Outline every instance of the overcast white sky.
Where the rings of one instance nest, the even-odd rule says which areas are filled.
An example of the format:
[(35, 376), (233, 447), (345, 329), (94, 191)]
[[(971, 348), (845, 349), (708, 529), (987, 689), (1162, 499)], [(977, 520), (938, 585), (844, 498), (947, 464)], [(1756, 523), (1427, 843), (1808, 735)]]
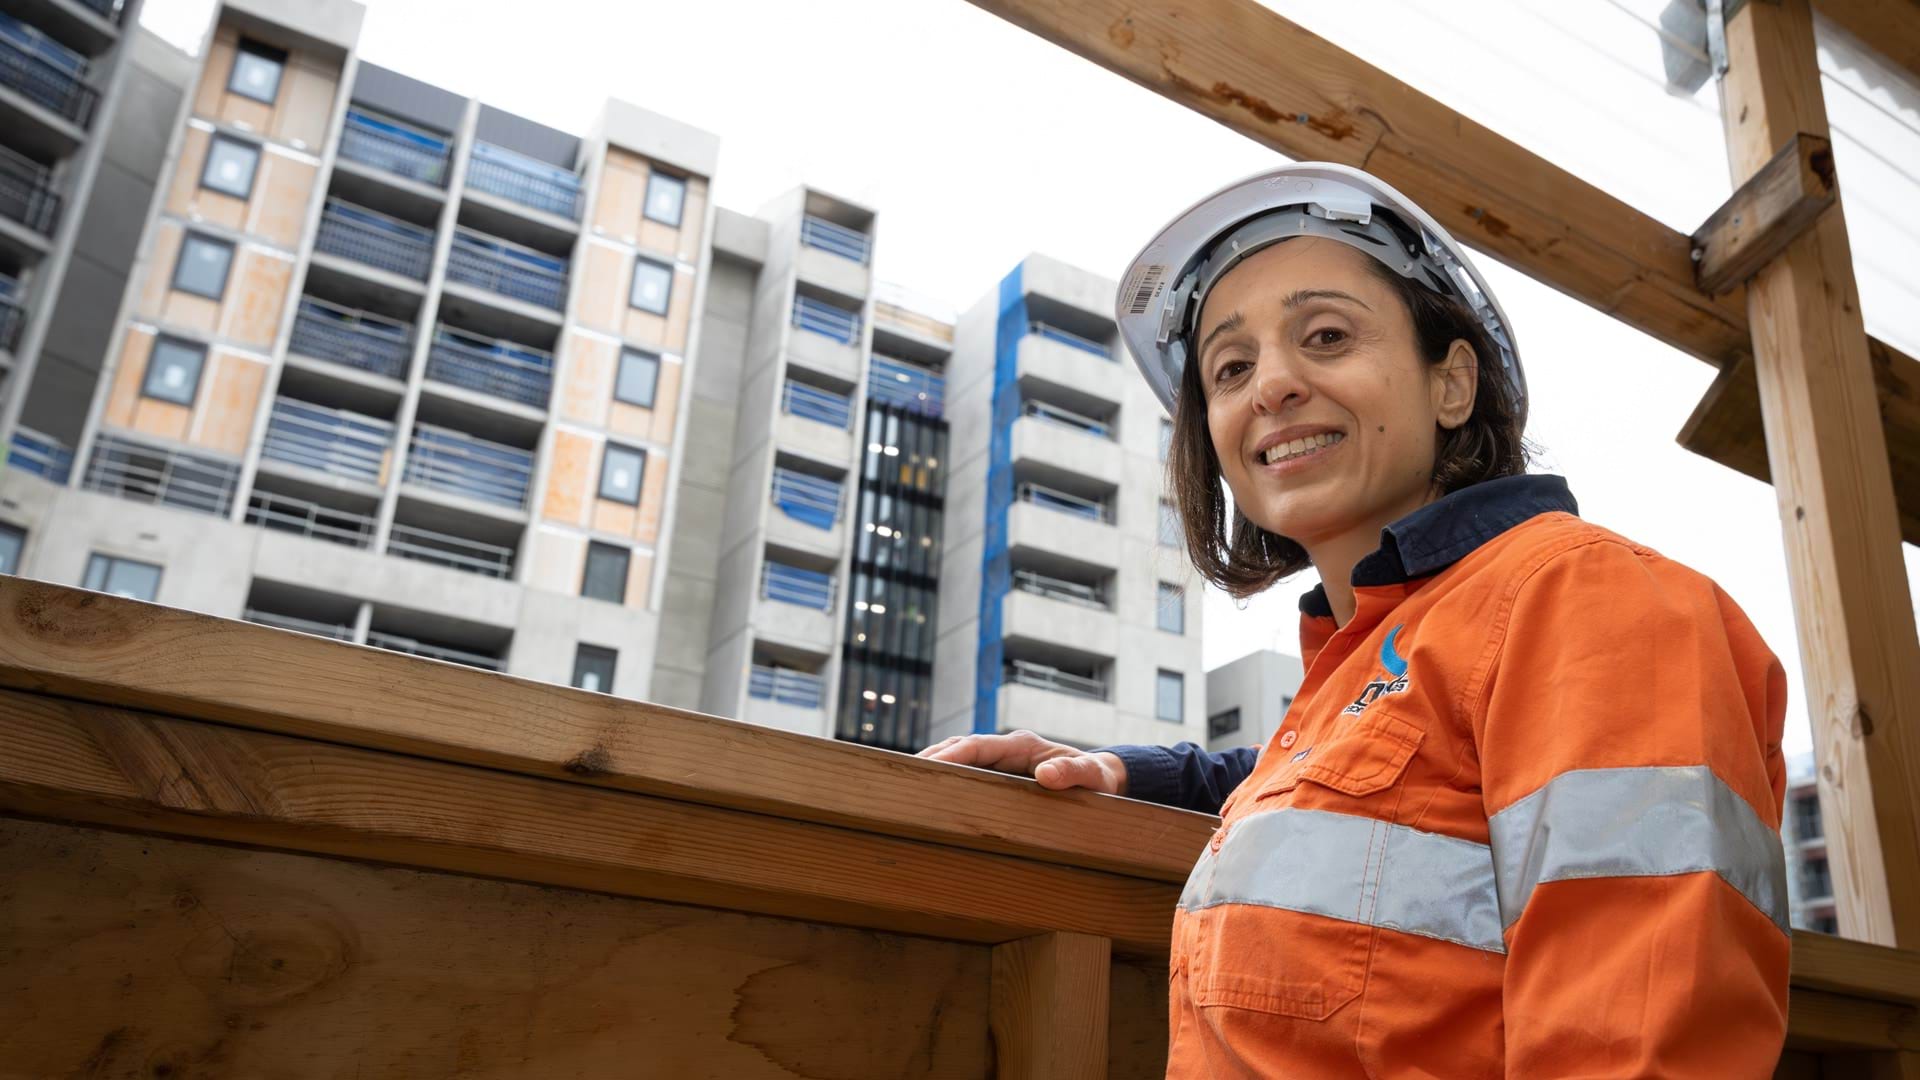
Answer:
[[(723, 145), (714, 193), (721, 204), (747, 213), (803, 180), (879, 211), (876, 274), (963, 309), (1030, 251), (1040, 251), (1113, 277), (1156, 227), (1199, 195), (1276, 160), (1270, 152), (960, 0), (539, 0), (369, 0), (361, 57), (554, 126), (584, 133), (604, 97), (620, 97), (719, 134)], [(1666, 0), (1343, 0), (1339, 3), (1266, 0), (1280, 12), (1675, 227), (1689, 232), (1729, 194), (1714, 88), (1685, 99), (1664, 92), (1658, 39), (1649, 25)], [(1515, 324), (1534, 399), (1529, 435), (1546, 450), (1541, 466), (1567, 475), (1587, 517), (1712, 575), (1742, 605), (1787, 666), (1794, 691), (1788, 749), (1809, 748), (1791, 603), (1772, 489), (1679, 449), (1673, 438), (1712, 378), (1710, 368), (1485, 258), (1479, 261)], [(1822, 60), (1869, 329), (1920, 355), (1920, 299), (1910, 271), (1919, 255), (1920, 95), (1841, 44)], [(1297, 653), (1294, 600), (1311, 579), (1283, 585), (1241, 611), (1216, 592), (1205, 603), (1205, 658), (1209, 668), (1265, 646)], [(183, 47), (195, 48), (212, 0), (149, 0), (143, 22)], [(1910, 580), (1920, 576), (1920, 556), (1905, 547)]]

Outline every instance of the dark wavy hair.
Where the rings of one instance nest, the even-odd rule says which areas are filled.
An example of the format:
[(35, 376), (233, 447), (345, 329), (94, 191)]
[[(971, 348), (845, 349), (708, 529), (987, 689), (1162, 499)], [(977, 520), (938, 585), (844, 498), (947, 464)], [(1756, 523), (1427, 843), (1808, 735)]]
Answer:
[[(1311, 565), (1306, 552), (1298, 543), (1260, 527), (1230, 505), (1211, 438), (1197, 355), (1186, 362), (1177, 392), (1166, 478), (1182, 520), (1189, 559), (1203, 577), (1235, 597), (1251, 596)], [(1370, 257), (1366, 265), (1395, 294), (1410, 315), (1419, 352), (1430, 366), (1443, 363), (1454, 340), (1466, 340), (1478, 358), (1478, 380), (1474, 406), (1466, 422), (1452, 430), (1436, 429), (1437, 454), (1431, 483), (1444, 495), (1486, 480), (1525, 473), (1531, 454), (1523, 437), (1520, 407), (1503, 372), (1499, 353), (1480, 321), (1463, 302), (1415, 283)]]

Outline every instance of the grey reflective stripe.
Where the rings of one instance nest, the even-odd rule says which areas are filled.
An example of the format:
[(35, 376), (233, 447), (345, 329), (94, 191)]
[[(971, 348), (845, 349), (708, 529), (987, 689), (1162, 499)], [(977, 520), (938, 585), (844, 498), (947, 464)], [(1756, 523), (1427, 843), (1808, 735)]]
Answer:
[(1183, 892), (1179, 907), (1190, 912), (1222, 904), (1246, 904), (1280, 908), (1449, 941), (1485, 951), (1504, 952), (1491, 855), (1488, 846), (1368, 818), (1315, 810), (1284, 809), (1250, 815), (1234, 823), (1219, 851), (1202, 853)]
[(1785, 865), (1781, 838), (1706, 766), (1576, 770), (1559, 775), (1538, 790), (1494, 815), (1489, 822), (1503, 927), (1512, 925), (1521, 915), (1538, 884), (1575, 878), (1666, 876), (1713, 870), (1786, 932), (1788, 925)]

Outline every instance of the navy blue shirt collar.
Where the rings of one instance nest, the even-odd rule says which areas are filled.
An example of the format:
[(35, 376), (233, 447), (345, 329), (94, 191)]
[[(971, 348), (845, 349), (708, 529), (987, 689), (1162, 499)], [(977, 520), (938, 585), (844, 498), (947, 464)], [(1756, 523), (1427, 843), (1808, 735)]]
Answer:
[[(1577, 503), (1563, 478), (1540, 473), (1491, 479), (1446, 495), (1383, 528), (1380, 547), (1355, 565), (1351, 581), (1355, 588), (1397, 584), (1438, 573), (1500, 534), (1540, 514), (1558, 511), (1577, 514)], [(1318, 585), (1300, 598), (1300, 610), (1309, 616), (1330, 617), (1332, 612), (1323, 587)]]

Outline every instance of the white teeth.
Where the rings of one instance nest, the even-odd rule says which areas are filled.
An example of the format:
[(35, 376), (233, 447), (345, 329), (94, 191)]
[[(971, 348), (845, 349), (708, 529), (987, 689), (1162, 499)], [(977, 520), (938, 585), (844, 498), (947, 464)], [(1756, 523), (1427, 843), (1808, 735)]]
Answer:
[(1310, 436), (1275, 445), (1264, 452), (1263, 459), (1266, 464), (1272, 464), (1311, 452), (1336, 443), (1343, 440), (1344, 434), (1337, 432), (1328, 432)]

